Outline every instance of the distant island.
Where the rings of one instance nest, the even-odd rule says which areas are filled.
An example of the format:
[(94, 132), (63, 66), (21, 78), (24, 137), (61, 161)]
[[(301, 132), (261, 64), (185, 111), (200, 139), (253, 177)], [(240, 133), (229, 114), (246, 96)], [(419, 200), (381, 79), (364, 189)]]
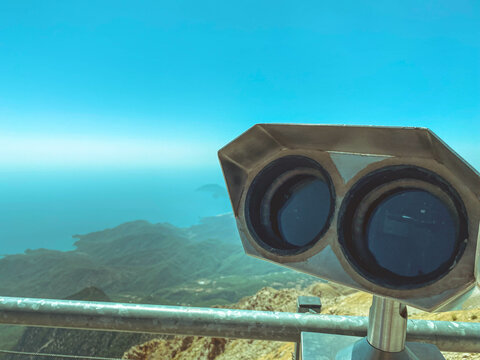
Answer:
[(227, 196), (227, 192), (225, 188), (217, 184), (206, 184), (196, 189), (196, 191), (201, 192), (209, 193), (212, 197), (216, 199), (221, 198), (226, 198)]

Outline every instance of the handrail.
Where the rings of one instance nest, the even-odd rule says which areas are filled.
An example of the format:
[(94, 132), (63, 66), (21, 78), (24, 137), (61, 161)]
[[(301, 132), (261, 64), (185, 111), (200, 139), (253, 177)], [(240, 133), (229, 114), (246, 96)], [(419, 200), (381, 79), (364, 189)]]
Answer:
[[(367, 333), (368, 317), (313, 314), (211, 308), (134, 304), (65, 300), (7, 297), (0, 297), (0, 323), (4, 324), (111, 331), (207, 336), (212, 337), (255, 339), (275, 341), (299, 342), (301, 332), (315, 332), (365, 337)], [(435, 344), (441, 351), (466, 352), (480, 352), (480, 323), (419, 320), (409, 320), (407, 328), (407, 340)]]

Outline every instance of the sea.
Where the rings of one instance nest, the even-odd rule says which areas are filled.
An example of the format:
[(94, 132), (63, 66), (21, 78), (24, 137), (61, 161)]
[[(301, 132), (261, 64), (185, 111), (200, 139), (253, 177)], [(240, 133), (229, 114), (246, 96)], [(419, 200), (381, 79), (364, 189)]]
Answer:
[(231, 212), (231, 208), (222, 174), (220, 169), (183, 169), (127, 170), (123, 169), (105, 170), (40, 170), (0, 171), (0, 255), (22, 253), (27, 249), (47, 248), (66, 251), (74, 249), (72, 236), (111, 228), (128, 221), (145, 220), (155, 223), (168, 223), (180, 227), (187, 227), (199, 222), (201, 218)]

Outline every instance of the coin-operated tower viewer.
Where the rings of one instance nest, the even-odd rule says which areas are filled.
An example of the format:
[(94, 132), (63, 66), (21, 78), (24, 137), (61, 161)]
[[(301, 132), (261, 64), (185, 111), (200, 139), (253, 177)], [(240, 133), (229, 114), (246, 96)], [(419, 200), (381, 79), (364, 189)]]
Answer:
[(238, 228), (245, 251), (249, 255), (375, 295), (370, 312), (367, 338), (309, 333), (302, 333), (301, 346), (302, 359), (444, 359), (435, 345), (406, 342), (407, 305), (427, 311), (442, 311), (460, 305), (478, 285), (479, 269), (476, 265), (480, 217), (480, 178), (478, 173), (429, 130), (423, 128), (260, 124), (253, 127), (220, 150), (219, 155)]

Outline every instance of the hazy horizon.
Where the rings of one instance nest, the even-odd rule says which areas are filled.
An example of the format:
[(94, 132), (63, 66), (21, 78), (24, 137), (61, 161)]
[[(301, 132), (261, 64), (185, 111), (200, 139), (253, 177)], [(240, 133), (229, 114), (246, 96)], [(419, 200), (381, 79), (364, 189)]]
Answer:
[(2, 243), (0, 254), (22, 253), (26, 249), (44, 248), (62, 250), (73, 249), (73, 235), (98, 231), (116, 226), (128, 221), (145, 220), (155, 223), (167, 222), (178, 227), (186, 227), (196, 224), (202, 217), (213, 216), (231, 211), (229, 200), (225, 193), (221, 198), (210, 191), (198, 191), (200, 187), (207, 184), (215, 184), (223, 187), (222, 180), (218, 173), (186, 170), (173, 172), (161, 171), (133, 171), (95, 171), (85, 172), (59, 171), (51, 173), (45, 172), (24, 172), (0, 181), (0, 195), (3, 205), (0, 209), (0, 236)]

